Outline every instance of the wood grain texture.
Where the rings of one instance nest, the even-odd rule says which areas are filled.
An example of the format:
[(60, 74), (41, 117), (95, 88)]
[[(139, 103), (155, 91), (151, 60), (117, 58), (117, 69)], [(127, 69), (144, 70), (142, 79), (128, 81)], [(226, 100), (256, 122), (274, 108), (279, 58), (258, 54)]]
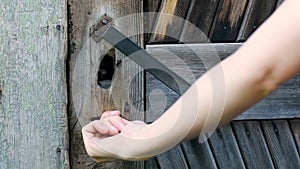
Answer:
[(235, 42), (243, 19), (247, 4), (248, 0), (220, 0), (219, 6), (214, 20), (214, 24), (210, 32), (210, 38), (211, 42)]
[(237, 41), (246, 41), (251, 34), (270, 16), (273, 12), (275, 8), (277, 0), (249, 0), (248, 6), (247, 8), (243, 22), (238, 36)]
[(195, 139), (190, 141), (189, 141), (182, 144), (182, 148), (187, 161), (188, 165), (191, 169), (216, 169), (218, 168), (214, 157), (208, 142), (207, 141), (203, 143), (199, 143), (197, 139)]
[(276, 8), (277, 8), (285, 1), (283, 0), (278, 0), (277, 3)]
[(236, 121), (238, 122), (233, 122), (233, 127), (237, 141), (238, 144), (243, 157), (246, 168), (263, 168), (274, 169), (274, 167), (270, 153), (262, 130), (261, 129), (260, 123), (257, 121)]
[(185, 24), (184, 25), (181, 35), (180, 40), (180, 42), (189, 43), (195, 43), (208, 42), (209, 40), (209, 32), (212, 26), (214, 19), (215, 14), (219, 3), (219, 0), (191, 0), (191, 4), (188, 11)]
[(298, 151), (294, 141), (294, 138), (290, 129), (288, 122), (285, 120), (278, 120), (276, 121), (263, 121), (262, 124), (263, 130), (265, 134), (265, 136), (275, 167), (276, 168), (299, 168), (300, 166), (300, 160)]
[(66, 6), (65, 1), (49, 0), (44, 0), (36, 1), (32, 0), (20, 1), (2, 0), (0, 6), (0, 92), (1, 97), (0, 110), (0, 168), (4, 169), (47, 168), (51, 169), (64, 168), (69, 168), (68, 155), (68, 127), (66, 109), (67, 102), (65, 65), (67, 34)]
[(123, 54), (116, 50), (115, 55), (116, 65), (111, 87), (107, 89), (102, 88), (97, 84), (99, 67), (104, 56), (112, 46), (104, 41), (97, 43), (90, 37), (89, 31), (93, 24), (99, 23), (99, 18), (105, 14), (113, 19), (114, 26), (124, 34), (129, 37), (139, 45), (143, 46), (143, 23), (142, 16), (143, 6), (142, 1), (137, 1), (133, 0), (127, 1), (115, 1), (101, 0), (91, 1), (70, 0), (70, 23), (72, 23), (70, 38), (72, 50), (70, 65), (70, 106), (71, 118), (70, 123), (71, 129), (71, 149), (70, 151), (72, 168), (117, 168), (144, 168), (144, 162), (125, 162), (121, 161), (117, 162), (101, 164), (96, 163), (93, 159), (88, 156), (84, 148), (81, 133), (81, 128), (93, 118), (99, 117), (103, 111), (117, 109), (121, 111), (124, 116), (132, 120), (144, 120), (143, 86), (143, 70), (131, 61), (125, 58)]
[(212, 150), (215, 156), (217, 164), (218, 164), (219, 168), (226, 169), (244, 169), (246, 168), (243, 161), (241, 154), (234, 135), (230, 125), (226, 126), (216, 130), (210, 138), (209, 140), (211, 144)]
[(289, 121), (291, 128), (294, 138), (298, 151), (298, 155), (300, 156), (300, 119), (293, 119), (295, 120), (291, 120)]
[(145, 37), (144, 42), (145, 40), (145, 44), (148, 44), (150, 36), (154, 26), (155, 26), (156, 19), (161, 6), (162, 0), (145, 0), (144, 3), (144, 27)]
[(153, 28), (153, 32), (150, 39), (149, 43), (177, 43), (180, 37), (180, 34), (184, 24), (184, 20), (188, 10), (189, 6), (190, 0), (162, 0), (161, 6), (159, 12), (161, 13), (157, 18), (155, 26)]
[(159, 164), (160, 167), (158, 168), (163, 169), (171, 169), (169, 168), (176, 169), (188, 169), (188, 166), (185, 160), (185, 158), (181, 148), (180, 145), (177, 145), (177, 146), (166, 152), (157, 156), (157, 160)]
[[(176, 73), (181, 75), (184, 79), (190, 83), (192, 83), (210, 68), (231, 54), (240, 47), (241, 44), (196, 44), (186, 45), (182, 44), (166, 45), (147, 45), (147, 51), (164, 64)], [(236, 118), (236, 120), (249, 119), (264, 119), (295, 118), (300, 117), (300, 91), (298, 90), (300, 86), (300, 73), (298, 75), (281, 86), (278, 90)], [(159, 103), (160, 108), (165, 103), (167, 103), (163, 109), (152, 109), (151, 117), (149, 119), (153, 120), (159, 117), (163, 110), (168, 108), (178, 99), (178, 95), (177, 95), (153, 77), (147, 75), (146, 93), (151, 93), (152, 90), (157, 89), (154, 91), (161, 90), (161, 92), (154, 92), (153, 94), (157, 99), (155, 101)], [(147, 98), (149, 101), (149, 95), (147, 94)], [(147, 110), (149, 107), (149, 103), (147, 107)], [(218, 56), (220, 59), (216, 59)]]

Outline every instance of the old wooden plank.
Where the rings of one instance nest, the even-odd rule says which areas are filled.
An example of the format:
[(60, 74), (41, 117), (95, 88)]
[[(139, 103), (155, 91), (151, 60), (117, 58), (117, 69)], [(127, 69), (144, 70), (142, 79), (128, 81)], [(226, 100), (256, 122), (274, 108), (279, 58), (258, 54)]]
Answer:
[(65, 1), (47, 0), (33, 1), (35, 0), (20, 1), (2, 0), (0, 6), (0, 69), (1, 98), (0, 125), (0, 168), (6, 169), (15, 168), (21, 169), (26, 168), (49, 168), (53, 169), (62, 168), (69, 168), (68, 157), (68, 125), (66, 111), (67, 99), (65, 69), (66, 45), (67, 40), (66, 31), (67, 33), (66, 6)]
[(248, 0), (220, 0), (220, 2), (213, 26), (210, 32), (210, 38), (211, 42), (232, 42), (236, 41), (236, 40), (242, 21), (247, 5)]
[[(193, 44), (189, 45), (179, 44), (173, 45), (147, 45), (147, 51), (171, 69), (178, 74), (182, 75), (182, 77), (190, 83), (192, 83), (210, 68), (216, 64), (221, 60), (224, 59), (235, 51), (242, 44)], [(300, 73), (297, 76), (284, 84), (275, 92), (236, 118), (237, 120), (246, 119), (292, 118), (300, 117), (300, 90), (298, 90), (300, 86)], [(178, 96), (164, 86), (162, 83), (158, 82), (153, 78), (148, 78), (147, 74), (147, 85), (146, 93), (150, 93), (154, 89), (164, 91), (162, 92), (155, 92), (161, 95), (156, 97), (162, 100), (157, 100), (155, 101), (161, 105), (167, 101), (167, 105), (165, 109), (172, 105), (173, 101), (177, 100)], [(159, 111), (152, 109), (151, 120), (152, 120), (160, 116), (160, 114), (155, 115), (155, 112), (160, 112), (162, 108), (158, 106)]]
[(283, 0), (278, 0), (277, 3), (276, 8), (277, 8), (285, 1)]
[(293, 119), (295, 120), (290, 120), (289, 122), (291, 127), (295, 142), (298, 149), (298, 153), (300, 157), (300, 120), (298, 119)]
[[(82, 126), (89, 122), (92, 118), (100, 116), (103, 111), (117, 109), (121, 111), (123, 115), (132, 120), (144, 120), (143, 86), (143, 70), (131, 61), (125, 59), (124, 55), (117, 50), (108, 52), (112, 46), (104, 41), (97, 43), (90, 37), (89, 31), (93, 24), (97, 23), (104, 14), (112, 18), (114, 26), (124, 34), (128, 36), (139, 45), (143, 46), (143, 14), (142, 16), (143, 6), (142, 1), (128, 0), (130, 1), (110, 1), (106, 0), (86, 1), (73, 0), (68, 2), (70, 3), (70, 19), (72, 24), (70, 37), (71, 45), (73, 51), (70, 57), (70, 86), (72, 96), (70, 100), (70, 110), (72, 114), (70, 122), (71, 129), (71, 162), (72, 168), (144, 168), (144, 162), (116, 162), (104, 164), (98, 164), (86, 154), (83, 144), (80, 131)], [(113, 62), (109, 62), (110, 69), (103, 69), (104, 72), (114, 70), (112, 78), (107, 80), (105, 89), (98, 83), (100, 67), (102, 60), (107, 53), (110, 53), (109, 57), (112, 57)]]
[(162, 0), (161, 6), (159, 11), (160, 13), (158, 17), (157, 18), (149, 43), (175, 43), (179, 41), (181, 31), (183, 27), (185, 18), (189, 7), (190, 0)]
[(269, 17), (271, 15), (275, 8), (277, 0), (249, 0), (248, 6), (246, 11), (244, 19), (238, 36), (237, 41), (246, 41), (249, 36)]
[(212, 26), (213, 21), (219, 2), (219, 0), (192, 0), (191, 3), (190, 8), (187, 14), (186, 21), (183, 28), (180, 39), (180, 42), (187, 43), (195, 43), (208, 42), (209, 40), (208, 35), (209, 37), (209, 32)]
[(148, 44), (151, 33), (155, 24), (156, 19), (161, 5), (162, 0), (145, 0), (144, 3), (144, 26), (145, 38), (144, 40), (145, 44)]
[(300, 166), (300, 160), (298, 151), (294, 141), (294, 139), (289, 126), (288, 122), (285, 120), (277, 120), (275, 121), (263, 121), (262, 124), (263, 130), (265, 134), (265, 136), (274, 164), (276, 168), (299, 168)]
[(159, 167), (159, 165), (156, 157), (150, 159), (146, 161), (145, 162), (145, 169), (158, 169)]
[(245, 166), (238, 146), (234, 135), (230, 125), (226, 126), (216, 130), (212, 135), (209, 140), (211, 144), (212, 150), (214, 154), (219, 168), (226, 169), (240, 169), (245, 168)]
[(268, 149), (267, 144), (262, 131), (260, 123), (257, 121), (237, 121), (232, 123), (236, 138), (242, 154), (246, 168), (265, 168), (274, 169), (274, 167), (270, 153)]
[(182, 144), (182, 148), (187, 161), (188, 165), (191, 169), (216, 169), (218, 168), (213, 155), (210, 147), (208, 142), (207, 141), (203, 143), (199, 143), (197, 139), (196, 139), (189, 141)]
[(160, 168), (161, 169), (171, 169), (169, 168), (176, 169), (188, 169), (188, 166), (185, 160), (185, 158), (181, 148), (179, 144), (178, 146), (177, 146), (166, 152), (157, 156), (157, 160), (159, 164)]

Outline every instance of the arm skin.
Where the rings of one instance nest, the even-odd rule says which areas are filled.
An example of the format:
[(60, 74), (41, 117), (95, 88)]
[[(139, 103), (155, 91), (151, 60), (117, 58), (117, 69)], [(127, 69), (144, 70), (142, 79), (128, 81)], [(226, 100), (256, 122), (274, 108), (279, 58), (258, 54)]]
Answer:
[[(180, 98), (156, 121), (149, 125), (139, 122), (133, 122), (124, 127), (121, 133), (104, 139), (99, 139), (90, 144), (94, 144), (93, 148), (86, 148), (89, 155), (93, 157), (110, 157), (128, 160), (141, 160), (161, 153), (171, 148), (182, 141), (198, 137), (200, 133), (205, 133), (215, 129), (215, 126), (219, 126), (227, 123), (235, 117), (273, 92), (280, 85), (297, 74), (300, 70), (300, 0), (286, 0), (281, 6), (247, 41), (237, 52), (211, 69), (194, 83), (188, 91)], [(223, 99), (215, 98), (217, 90), (225, 90)], [(220, 79), (221, 87), (213, 86), (211, 79)], [(222, 111), (222, 116), (214, 115), (215, 111)], [(88, 139), (85, 134), (85, 130), (83, 128), (83, 138)], [(218, 73), (218, 70), (222, 70), (222, 74)]]

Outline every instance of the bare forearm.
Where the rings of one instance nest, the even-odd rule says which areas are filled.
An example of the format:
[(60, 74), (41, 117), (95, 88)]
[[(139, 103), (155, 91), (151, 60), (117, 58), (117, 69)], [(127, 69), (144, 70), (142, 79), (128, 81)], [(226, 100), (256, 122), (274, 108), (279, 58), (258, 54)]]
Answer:
[[(154, 124), (149, 127), (149, 133), (153, 135), (164, 131), (170, 135), (184, 135), (184, 133), (189, 133), (186, 138), (190, 138), (197, 137), (201, 132), (207, 132), (214, 129), (216, 122), (222, 124), (228, 122), (248, 108), (264, 98), (272, 92), (281, 84), (296, 74), (300, 69), (300, 14), (298, 11), (300, 7), (300, 1), (296, 0), (287, 0), (275, 13), (272, 17), (265, 22), (249, 39), (240, 50), (205, 74), (168, 110)], [(222, 98), (222, 89), (224, 89), (225, 99)], [(213, 85), (216, 84), (224, 84), (224, 86)], [(224, 74), (219, 74), (221, 69)], [(220, 111), (223, 112), (220, 118)], [(194, 93), (198, 93), (197, 97)], [(221, 93), (215, 93), (221, 91)]]

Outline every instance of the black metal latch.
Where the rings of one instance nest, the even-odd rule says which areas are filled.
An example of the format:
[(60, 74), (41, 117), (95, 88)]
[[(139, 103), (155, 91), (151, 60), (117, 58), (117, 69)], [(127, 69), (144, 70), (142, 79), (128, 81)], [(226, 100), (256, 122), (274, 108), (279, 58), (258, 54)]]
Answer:
[(131, 59), (155, 77), (162, 82), (171, 89), (180, 95), (182, 95), (190, 86), (190, 84), (171, 70), (156, 59), (119, 31), (113, 27), (111, 18), (105, 15), (104, 15), (96, 25), (92, 28), (91, 35), (94, 40), (98, 42), (102, 39), (104, 39)]

